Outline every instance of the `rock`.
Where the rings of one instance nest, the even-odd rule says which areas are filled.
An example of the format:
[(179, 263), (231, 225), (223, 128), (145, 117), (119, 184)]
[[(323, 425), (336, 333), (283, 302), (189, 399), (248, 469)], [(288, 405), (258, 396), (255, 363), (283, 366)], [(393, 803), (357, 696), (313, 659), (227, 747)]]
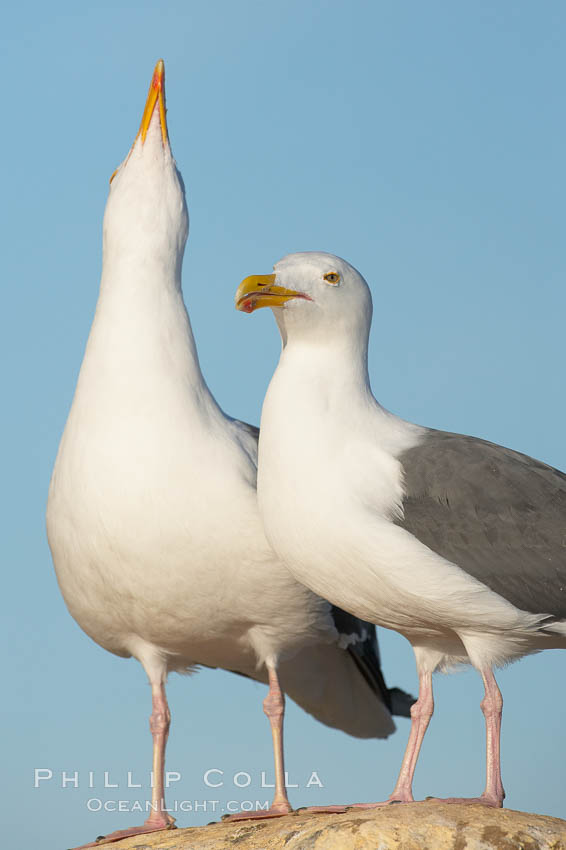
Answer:
[(435, 801), (426, 801), (421, 803), (395, 805), (375, 810), (349, 810), (343, 814), (309, 814), (300, 812), (276, 819), (212, 824), (206, 827), (179, 829), (128, 838), (116, 843), (101, 846), (110, 850), (356, 850), (566, 850), (566, 820), (503, 809), (497, 810), (474, 804), (448, 804)]

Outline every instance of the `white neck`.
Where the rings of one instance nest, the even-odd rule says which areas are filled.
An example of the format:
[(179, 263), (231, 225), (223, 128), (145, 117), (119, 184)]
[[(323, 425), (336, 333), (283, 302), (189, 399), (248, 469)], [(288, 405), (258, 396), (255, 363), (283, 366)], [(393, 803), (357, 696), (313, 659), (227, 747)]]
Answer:
[(369, 397), (373, 400), (369, 379), (367, 360), (367, 341), (363, 339), (354, 340), (351, 336), (336, 336), (325, 345), (320, 339), (312, 340), (306, 337), (288, 342), (282, 350), (278, 371), (292, 375), (292, 380), (323, 401), (324, 405), (334, 410), (335, 416), (344, 408), (346, 399), (352, 402), (362, 401), (366, 404)]
[(286, 450), (293, 456), (306, 452), (333, 457), (334, 447), (344, 444), (344, 434), (348, 434), (355, 441), (367, 441), (374, 446), (378, 436), (380, 445), (395, 456), (417, 439), (423, 429), (406, 422), (383, 408), (373, 396), (368, 375), (367, 342), (364, 338), (356, 340), (351, 337), (333, 337), (329, 344), (310, 344), (306, 338), (289, 343), (283, 348), (279, 364), (268, 389), (262, 412), (260, 447), (283, 457)]
[(197, 408), (222, 415), (203, 378), (193, 335), (181, 291), (180, 268), (146, 257), (122, 257), (119, 262), (104, 261), (99, 298), (77, 389), (78, 395), (84, 387), (84, 400), (97, 404), (105, 401), (120, 408), (158, 405), (177, 393), (179, 384), (183, 385), (183, 400)]

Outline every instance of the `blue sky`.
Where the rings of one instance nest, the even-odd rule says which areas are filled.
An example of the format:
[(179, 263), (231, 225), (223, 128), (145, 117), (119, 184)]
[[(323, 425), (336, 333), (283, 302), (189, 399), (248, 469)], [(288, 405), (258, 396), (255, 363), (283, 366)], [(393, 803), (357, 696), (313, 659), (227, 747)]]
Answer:
[[(102, 2), (89, 6), (54, 1), (51, 5), (25, 2), (6, 7), (1, 36), (5, 81), (2, 216), (4, 287), (1, 339), (5, 406), (0, 431), (4, 452), (4, 679), (2, 727), (9, 732), (4, 749), (4, 839), (13, 846), (59, 849), (139, 820), (139, 815), (88, 812), (87, 800), (138, 799), (144, 792), (126, 788), (128, 769), (133, 783), (146, 783), (150, 760), (149, 691), (139, 665), (110, 656), (90, 641), (70, 618), (58, 593), (44, 531), (44, 509), (50, 472), (69, 406), (97, 296), (101, 257), (101, 223), (110, 175), (127, 151), (137, 130), (154, 62), (165, 58), (171, 143), (188, 190), (191, 229), (184, 269), (184, 288), (205, 375), (222, 406), (231, 414), (258, 423), (263, 395), (278, 358), (279, 340), (268, 310), (249, 318), (233, 311), (233, 291), (246, 274), (269, 272), (274, 261), (290, 251), (323, 250), (342, 255), (360, 269), (372, 287), (375, 309), (369, 365), (375, 394), (390, 410), (422, 424), (479, 435), (566, 469), (564, 369), (565, 261), (563, 241), (565, 119), (563, 105), (565, 8), (559, 3), (335, 2)], [(199, 801), (200, 811), (178, 815), (180, 825), (207, 823), (216, 813), (202, 810), (203, 800), (264, 800), (260, 771), (271, 771), (270, 735), (260, 706), (264, 688), (221, 672), (205, 671), (191, 678), (171, 677), (169, 690), (173, 719), (167, 767), (182, 774), (169, 799)], [(563, 712), (566, 689), (563, 654), (547, 651), (499, 673), (504, 697), (503, 776), (509, 807), (566, 817), (566, 769)], [(325, 728), (290, 705), (286, 736), (292, 800), (297, 804), (382, 799), (392, 787), (406, 740), (408, 723), (388, 742), (359, 742)], [(484, 748), (480, 678), (470, 672), (436, 679), (437, 708), (417, 771), (416, 795), (476, 794), (483, 788)], [(416, 689), (412, 651), (402, 637), (380, 633), (388, 682)], [(209, 768), (223, 769), (223, 787), (208, 788), (202, 777)], [(61, 771), (79, 772), (79, 788), (61, 786)], [(34, 768), (50, 769), (54, 777), (34, 788)], [(233, 775), (250, 773), (249, 787), (234, 787)], [(324, 787), (305, 785), (314, 770)], [(104, 788), (104, 771), (119, 790)]]

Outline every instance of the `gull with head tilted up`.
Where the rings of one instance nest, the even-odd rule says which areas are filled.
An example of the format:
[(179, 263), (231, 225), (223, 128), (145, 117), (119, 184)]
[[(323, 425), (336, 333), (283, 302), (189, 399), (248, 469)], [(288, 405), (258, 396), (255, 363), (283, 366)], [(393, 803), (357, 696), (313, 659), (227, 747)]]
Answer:
[(261, 527), (256, 496), (257, 429), (227, 416), (215, 401), (201, 373), (194, 340), (181, 289), (181, 266), (189, 227), (184, 187), (171, 152), (166, 120), (163, 61), (157, 62), (138, 134), (126, 159), (113, 175), (104, 218), (102, 278), (98, 303), (75, 393), (52, 476), (47, 513), (48, 536), (60, 587), (71, 614), (91, 638), (115, 655), (138, 658), (146, 671), (152, 690), (153, 783), (150, 815), (143, 825), (111, 833), (105, 841), (173, 826), (164, 798), (164, 758), (170, 720), (164, 685), (170, 671), (189, 672), (199, 665), (224, 668), (270, 684), (263, 708), (271, 723), (275, 763), (275, 794), (270, 811), (244, 812), (244, 817), (273, 817), (291, 811), (285, 785), (282, 735), (285, 691), (308, 712), (326, 724), (359, 737), (386, 737), (395, 729), (391, 713), (408, 713), (412, 699), (401, 691), (387, 688), (382, 677), (374, 627), (339, 611), (296, 581), (271, 550)]
[(247, 277), (237, 290), (236, 307), (246, 312), (271, 305), (282, 337), (282, 355), (264, 400), (259, 447), (258, 492), (260, 511), (268, 540), (297, 579), (353, 614), (403, 634), (414, 647), (419, 678), (419, 699), (412, 708), (412, 728), (398, 779), (389, 800), (372, 805), (413, 801), (412, 780), (421, 744), (433, 711), (432, 672), (470, 662), (481, 674), (486, 692), (481, 705), (486, 724), (487, 770), (485, 791), (473, 801), (500, 807), (504, 798), (500, 766), (501, 695), (492, 668), (545, 648), (566, 648), (566, 475), (530, 457), (477, 438), (425, 428), (400, 419), (383, 408), (373, 397), (368, 376), (368, 342), (372, 311), (371, 293), (363, 277), (345, 261), (325, 252), (288, 255), (274, 267), (274, 274)]

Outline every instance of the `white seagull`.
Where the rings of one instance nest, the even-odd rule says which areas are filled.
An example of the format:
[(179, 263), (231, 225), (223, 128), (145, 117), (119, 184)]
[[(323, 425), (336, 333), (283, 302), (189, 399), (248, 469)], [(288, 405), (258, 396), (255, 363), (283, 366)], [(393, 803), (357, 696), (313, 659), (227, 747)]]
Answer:
[(224, 415), (201, 375), (195, 344), (181, 291), (181, 269), (189, 219), (182, 180), (171, 153), (166, 122), (163, 61), (156, 65), (138, 135), (126, 159), (113, 175), (104, 220), (103, 265), (100, 295), (73, 401), (52, 476), (47, 512), (48, 537), (60, 587), (72, 616), (92, 639), (115, 655), (139, 659), (151, 683), (154, 786), (150, 814), (144, 825), (112, 833), (105, 841), (171, 827), (174, 821), (165, 810), (163, 779), (165, 748), (171, 718), (164, 689), (168, 671), (189, 671), (197, 665), (222, 667), (270, 684), (264, 710), (270, 720), (274, 743), (276, 787), (271, 810), (250, 816), (276, 816), (291, 810), (285, 789), (282, 736), (285, 691), (308, 712), (326, 724), (360, 737), (386, 737), (395, 729), (390, 713), (407, 713), (412, 700), (397, 689), (387, 690), (381, 674), (374, 627), (340, 612), (296, 581), (272, 552), (263, 533), (256, 499), (257, 429)]
[(264, 402), (259, 446), (258, 499), (267, 539), (299, 581), (353, 614), (403, 634), (413, 646), (419, 678), (419, 697), (412, 709), (411, 733), (396, 786), (387, 802), (413, 801), (412, 781), (419, 750), (433, 710), (432, 672), (470, 662), (482, 676), (486, 694), (481, 704), (486, 723), (487, 775), (485, 790), (475, 801), (501, 807), (504, 797), (500, 766), (501, 695), (492, 668), (541, 649), (566, 647), (566, 474), (517, 452), (473, 437), (433, 430), (404, 421), (381, 407), (372, 394), (368, 376), (367, 353), (372, 311), (371, 293), (363, 277), (346, 261), (325, 252), (289, 255), (274, 266), (275, 274), (247, 277), (237, 290), (236, 307), (247, 312), (263, 306), (272, 306), (284, 346)]

